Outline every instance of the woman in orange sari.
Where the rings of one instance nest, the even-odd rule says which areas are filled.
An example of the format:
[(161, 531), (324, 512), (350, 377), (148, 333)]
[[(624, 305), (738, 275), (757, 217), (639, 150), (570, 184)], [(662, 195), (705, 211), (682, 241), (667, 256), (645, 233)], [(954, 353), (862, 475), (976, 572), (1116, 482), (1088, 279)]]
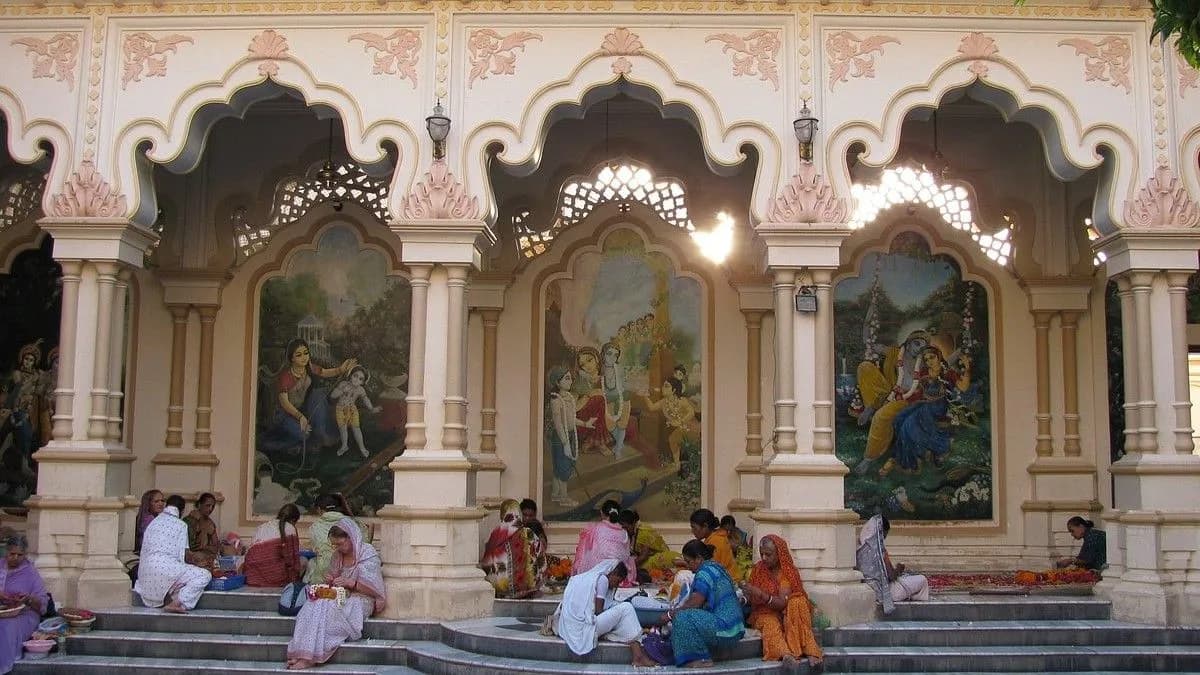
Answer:
[(689, 521), (690, 527), (694, 537), (713, 547), (712, 560), (723, 567), (735, 583), (743, 580), (744, 576), (738, 568), (731, 544), (728, 538), (728, 532), (720, 527), (719, 522), (711, 510), (703, 508), (695, 510), (691, 515)]
[(761, 631), (764, 661), (783, 661), (786, 666), (794, 665), (799, 658), (807, 658), (811, 669), (817, 671), (823, 663), (823, 652), (814, 635), (812, 624), (812, 604), (806, 593), (798, 570), (794, 564), (788, 545), (777, 535), (765, 535), (760, 542), (760, 560), (752, 569), (749, 582), (742, 587), (750, 601), (752, 609), (748, 624)]

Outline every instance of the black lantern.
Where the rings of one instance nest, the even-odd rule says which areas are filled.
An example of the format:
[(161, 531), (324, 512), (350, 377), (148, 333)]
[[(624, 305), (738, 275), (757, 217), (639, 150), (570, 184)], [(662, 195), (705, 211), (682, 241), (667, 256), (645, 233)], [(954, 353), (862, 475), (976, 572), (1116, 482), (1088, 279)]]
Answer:
[(800, 160), (811, 163), (813, 155), (813, 143), (818, 126), (819, 119), (814, 117), (805, 100), (798, 117), (793, 123), (794, 130), (799, 144)]
[(434, 149), (433, 156), (436, 161), (445, 158), (445, 142), (450, 130), (451, 124), (451, 119), (444, 114), (444, 110), (439, 100), (433, 109), (433, 113), (426, 118), (427, 131), (434, 144)]

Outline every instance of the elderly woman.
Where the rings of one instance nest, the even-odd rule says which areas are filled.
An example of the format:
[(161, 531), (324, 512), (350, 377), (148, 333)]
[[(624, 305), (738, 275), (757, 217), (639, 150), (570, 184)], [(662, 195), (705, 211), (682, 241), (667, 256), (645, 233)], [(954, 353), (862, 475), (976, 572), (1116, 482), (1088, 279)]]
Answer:
[(555, 632), (562, 637), (571, 651), (582, 656), (594, 650), (600, 638), (630, 645), (633, 666), (652, 667), (658, 665), (645, 652), (640, 643), (642, 629), (633, 606), (627, 602), (611, 603), (612, 592), (628, 574), (625, 563), (612, 559), (604, 560), (585, 572), (572, 576), (564, 592), (564, 596), (559, 606)]
[(300, 510), (295, 504), (289, 503), (281, 507), (276, 518), (260, 525), (255, 533), (253, 542), (246, 554), (243, 566), (247, 579), (247, 585), (255, 587), (279, 587), (299, 580), (303, 573), (305, 561), (299, 554), (299, 539), (296, 526), (300, 518)]
[(492, 531), (486, 544), (479, 564), (499, 598), (529, 598), (538, 595), (545, 580), (547, 565), (543, 540), (524, 521), (520, 504), (517, 500), (510, 499), (503, 502), (500, 507), (501, 521)]
[(713, 666), (710, 649), (732, 647), (744, 636), (745, 630), (742, 611), (732, 579), (723, 566), (713, 560), (713, 547), (697, 539), (689, 542), (683, 547), (683, 558), (687, 566), (695, 575), (690, 594), (681, 607), (667, 612), (665, 618), (672, 623), (671, 641), (676, 665), (696, 668)]
[(157, 489), (152, 489), (145, 492), (142, 496), (135, 524), (135, 534), (134, 553), (140, 553), (145, 530), (149, 525), (164, 509), (166, 505), (165, 495)]
[[(308, 562), (304, 578), (305, 583), (321, 583), (329, 569), (334, 553), (328, 536), (331, 528), (344, 518), (353, 518), (350, 507), (344, 496), (339, 493), (329, 493), (318, 496), (315, 506), (319, 514), (317, 518), (312, 524), (309, 531), (311, 548), (317, 555)], [(357, 524), (364, 539), (369, 540), (366, 527)]]
[(167, 498), (165, 510), (147, 527), (144, 536), (138, 575), (134, 588), (146, 607), (163, 607), (166, 612), (184, 613), (195, 607), (211, 578), (211, 572), (188, 562), (193, 559), (188, 547), (188, 536), (187, 525), (178, 516), (185, 503), (180, 495), (172, 495)]
[(12, 669), (14, 662), (20, 659), (24, 642), (30, 638), (37, 627), (48, 600), (48, 595), (41, 577), (27, 557), (27, 539), (22, 535), (13, 535), (6, 542), (6, 560), (0, 567), (0, 597), (6, 609), (13, 605), (23, 605), (23, 610), (14, 617), (0, 620), (0, 673), (7, 673)]
[(760, 541), (760, 560), (751, 570), (749, 582), (742, 587), (752, 607), (749, 623), (762, 634), (763, 661), (783, 661), (785, 666), (793, 667), (799, 658), (807, 658), (811, 669), (819, 669), (823, 661), (823, 652), (814, 635), (812, 625), (812, 605), (806, 593), (798, 570), (794, 564), (789, 547), (783, 539), (775, 535), (767, 535)]
[(183, 519), (187, 526), (188, 538), (188, 547), (196, 564), (202, 566), (209, 566), (220, 553), (220, 541), (217, 524), (211, 517), (217, 503), (215, 495), (206, 492), (199, 496), (192, 511)]
[(344, 600), (320, 598), (306, 602), (297, 616), (293, 636), (287, 648), (287, 668), (293, 670), (306, 669), (329, 660), (343, 642), (361, 639), (364, 620), (385, 608), (386, 592), (382, 575), (381, 559), (373, 546), (363, 540), (362, 532), (357, 523), (349, 517), (345, 517), (329, 530), (328, 538), (333, 552), (331, 564), (323, 580), (326, 585), (345, 588), (346, 596)]

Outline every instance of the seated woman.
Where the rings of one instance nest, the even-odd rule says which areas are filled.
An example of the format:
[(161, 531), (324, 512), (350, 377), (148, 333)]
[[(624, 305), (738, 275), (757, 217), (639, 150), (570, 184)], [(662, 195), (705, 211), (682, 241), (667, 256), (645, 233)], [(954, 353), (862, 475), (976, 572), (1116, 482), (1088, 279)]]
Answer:
[(255, 533), (253, 542), (246, 554), (243, 566), (247, 585), (258, 587), (280, 587), (299, 580), (303, 573), (306, 560), (299, 555), (299, 539), (296, 526), (300, 518), (300, 510), (296, 505), (289, 503), (280, 508), (276, 518), (260, 525)]
[(194, 608), (212, 577), (209, 570), (189, 563), (196, 559), (188, 547), (188, 527), (178, 516), (186, 504), (180, 495), (172, 495), (166, 499), (166, 508), (146, 529), (144, 536), (138, 576), (134, 589), (146, 607), (162, 607), (166, 612), (183, 613)]
[(745, 634), (742, 609), (732, 579), (721, 565), (713, 561), (713, 547), (697, 539), (688, 542), (683, 549), (683, 560), (695, 576), (689, 596), (679, 609), (668, 611), (665, 618), (672, 623), (671, 641), (676, 666), (697, 667), (709, 667), (713, 665), (710, 649), (733, 647)]
[(890, 524), (887, 518), (881, 515), (874, 515), (864, 526), (859, 536), (859, 545), (857, 553), (857, 566), (867, 582), (871, 585), (886, 614), (894, 610), (894, 602), (909, 600), (928, 601), (930, 597), (928, 581), (924, 575), (906, 574), (904, 564), (893, 565), (883, 543), (890, 529)]
[[(328, 536), (331, 528), (344, 518), (353, 518), (348, 504), (342, 495), (329, 493), (318, 496), (315, 505), (319, 515), (310, 528), (310, 546), (317, 556), (308, 562), (303, 581), (312, 584), (321, 584), (329, 569), (333, 555), (333, 551)], [(367, 540), (365, 528), (358, 524), (362, 537)]]
[(484, 548), (479, 565), (485, 572), (487, 580), (492, 584), (498, 598), (529, 598), (538, 595), (546, 579), (547, 563), (543, 541), (532, 529), (524, 524), (519, 502), (510, 499), (503, 502), (500, 507), (501, 521), (492, 531)]
[(652, 572), (673, 570), (677, 559), (681, 556), (670, 550), (662, 536), (651, 526), (640, 522), (640, 516), (636, 511), (627, 509), (620, 513), (619, 520), (622, 527), (626, 530), (631, 542), (631, 550), (639, 573), (644, 571), (648, 579)]
[(149, 525), (164, 509), (166, 505), (165, 495), (157, 489), (150, 489), (143, 494), (135, 522), (135, 530), (134, 553), (140, 553), (145, 530)]
[(529, 498), (521, 499), (520, 506), (520, 511), (523, 523), (527, 527), (537, 536), (541, 539), (543, 551), (548, 550), (548, 539), (544, 525), (538, 518), (538, 507), (537, 502)]
[(732, 579), (739, 580), (744, 576), (738, 567), (728, 535), (728, 531), (721, 528), (712, 510), (702, 508), (692, 512), (690, 519), (690, 526), (694, 537), (713, 547), (714, 551), (712, 559), (723, 567)]
[(1068, 520), (1067, 527), (1074, 540), (1082, 540), (1081, 547), (1077, 556), (1059, 559), (1056, 563), (1056, 567), (1060, 568), (1069, 567), (1076, 567), (1099, 572), (1106, 566), (1106, 533), (1102, 530), (1096, 529), (1093, 522), (1076, 515)]
[(571, 577), (564, 591), (564, 596), (559, 606), (555, 632), (562, 637), (570, 650), (577, 655), (585, 655), (593, 651), (601, 638), (614, 642), (629, 644), (633, 665), (652, 667), (658, 665), (644, 651), (640, 643), (642, 629), (633, 606), (626, 602), (611, 604), (611, 592), (629, 575), (625, 563), (612, 559), (602, 561), (587, 571)]
[(188, 549), (193, 555), (194, 564), (204, 567), (210, 567), (220, 552), (220, 542), (217, 525), (211, 517), (217, 502), (216, 498), (213, 494), (205, 492), (199, 496), (192, 511), (183, 519), (187, 526), (188, 538)]
[(813, 635), (812, 604), (806, 593), (798, 570), (795, 566), (788, 545), (777, 535), (766, 535), (760, 542), (760, 560), (752, 569), (749, 582), (742, 587), (752, 607), (749, 623), (762, 634), (764, 661), (784, 661), (785, 667), (792, 668), (800, 658), (807, 658), (811, 669), (819, 669), (823, 661), (823, 651)]
[(294, 670), (304, 669), (328, 661), (343, 642), (361, 639), (364, 620), (384, 609), (386, 598), (380, 557), (374, 548), (363, 540), (361, 528), (350, 517), (344, 517), (329, 529), (328, 536), (333, 555), (330, 567), (322, 582), (329, 585), (344, 588), (347, 594), (344, 601), (333, 599), (317, 599), (306, 602), (297, 616), (292, 637), (287, 650), (287, 668)]
[(636, 584), (636, 565), (630, 553), (629, 537), (625, 529), (619, 524), (620, 504), (610, 499), (602, 503), (600, 511), (600, 520), (584, 527), (579, 536), (571, 574), (576, 575), (590, 570), (604, 560), (619, 560), (625, 563), (624, 567), (628, 572), (627, 581), (631, 584)]
[(731, 515), (726, 515), (720, 518), (720, 528), (726, 531), (728, 540), (729, 540), (732, 548), (736, 551), (741, 548), (751, 546), (750, 538), (746, 532), (740, 529), (737, 525), (735, 517)]
[(0, 599), (5, 600), (5, 609), (11, 604), (23, 605), (23, 610), (14, 617), (0, 620), (0, 673), (8, 673), (12, 668), (14, 663), (21, 658), (24, 641), (29, 640), (39, 623), (49, 597), (42, 579), (33, 564), (26, 557), (27, 541), (24, 535), (12, 535), (6, 541), (6, 560), (0, 564)]

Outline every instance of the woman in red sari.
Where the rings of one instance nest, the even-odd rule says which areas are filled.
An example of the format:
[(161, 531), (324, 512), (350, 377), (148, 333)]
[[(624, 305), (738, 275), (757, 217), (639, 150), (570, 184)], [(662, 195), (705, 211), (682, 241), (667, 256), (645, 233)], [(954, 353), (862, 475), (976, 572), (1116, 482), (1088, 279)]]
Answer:
[(500, 508), (501, 522), (493, 530), (485, 546), (480, 565), (499, 598), (529, 598), (537, 595), (546, 579), (547, 563), (543, 540), (524, 524), (519, 501), (511, 499), (503, 501)]
[(775, 535), (765, 535), (760, 542), (760, 561), (752, 568), (749, 582), (742, 587), (750, 601), (752, 609), (748, 624), (761, 631), (764, 661), (782, 661), (787, 665), (793, 665), (801, 658), (806, 658), (813, 670), (819, 669), (823, 661), (823, 652), (814, 635), (812, 622), (813, 608), (805, 590), (798, 570), (795, 566), (787, 542)]
[(246, 554), (243, 569), (247, 578), (247, 585), (258, 587), (280, 587), (299, 580), (303, 574), (305, 560), (299, 556), (299, 541), (296, 525), (300, 517), (299, 507), (290, 503), (281, 507), (276, 519), (263, 523), (256, 531), (253, 543)]

